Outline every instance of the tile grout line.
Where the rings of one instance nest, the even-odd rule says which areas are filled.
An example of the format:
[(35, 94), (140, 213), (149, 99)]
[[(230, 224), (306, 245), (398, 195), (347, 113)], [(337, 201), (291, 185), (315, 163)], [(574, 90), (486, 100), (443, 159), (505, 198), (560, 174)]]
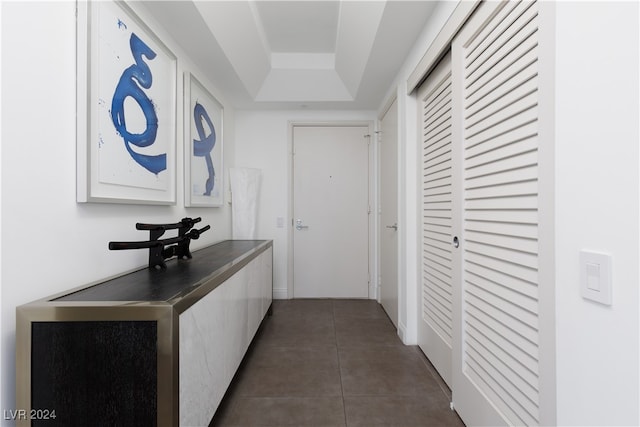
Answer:
[(332, 321), (334, 332), (335, 345), (338, 364), (338, 369), (339, 377), (340, 381), (341, 395), (343, 406), (343, 411), (344, 423), (345, 427), (348, 427), (347, 420), (346, 409), (346, 405), (344, 396), (344, 392), (342, 376), (342, 369), (339, 350), (338, 346), (336, 329), (335, 320), (335, 301), (332, 301)]

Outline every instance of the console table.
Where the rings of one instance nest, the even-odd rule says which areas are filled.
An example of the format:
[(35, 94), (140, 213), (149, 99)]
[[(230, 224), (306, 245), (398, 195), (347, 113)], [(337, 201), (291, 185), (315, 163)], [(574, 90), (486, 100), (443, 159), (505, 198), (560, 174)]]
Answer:
[(272, 241), (228, 240), (194, 252), (191, 260), (169, 260), (165, 270), (143, 269), (104, 282), (56, 295), (17, 307), (16, 354), (17, 412), (15, 417), (19, 425), (104, 426), (203, 426), (209, 424), (250, 343), (272, 303)]

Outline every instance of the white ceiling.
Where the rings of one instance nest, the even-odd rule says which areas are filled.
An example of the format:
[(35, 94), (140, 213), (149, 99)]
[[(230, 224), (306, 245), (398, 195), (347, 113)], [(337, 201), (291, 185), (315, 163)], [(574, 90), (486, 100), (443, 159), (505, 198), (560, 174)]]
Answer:
[(336, 109), (378, 109), (415, 40), (423, 29), (436, 2), (424, 0), (341, 0), (289, 0), (279, 1), (261, 0), (201, 1), (175, 0), (144, 1), (150, 14), (169, 32), (206, 76), (236, 108), (288, 109), (293, 108)]
[(339, 13), (339, 1), (259, 1), (255, 3), (258, 19), (264, 31), (268, 46), (272, 53), (306, 52), (311, 53), (331, 53), (335, 52)]

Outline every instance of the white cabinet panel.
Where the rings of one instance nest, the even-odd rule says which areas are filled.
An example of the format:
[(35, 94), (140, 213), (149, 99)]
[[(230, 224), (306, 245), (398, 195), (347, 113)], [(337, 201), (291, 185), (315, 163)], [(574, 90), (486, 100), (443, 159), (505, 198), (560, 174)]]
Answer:
[[(226, 369), (221, 369), (221, 361), (225, 360), (228, 347), (219, 344), (225, 341), (228, 303), (231, 281), (229, 280), (189, 309), (180, 316), (180, 425), (186, 426), (207, 425), (224, 394), (226, 389), (223, 385), (229, 380)], [(205, 401), (201, 396), (210, 396)], [(206, 408), (202, 405), (206, 401)]]
[(179, 321), (180, 351), (180, 426), (199, 426), (208, 425), (214, 414), (245, 354), (247, 349), (271, 303), (272, 283), (272, 249), (269, 248), (180, 315)]

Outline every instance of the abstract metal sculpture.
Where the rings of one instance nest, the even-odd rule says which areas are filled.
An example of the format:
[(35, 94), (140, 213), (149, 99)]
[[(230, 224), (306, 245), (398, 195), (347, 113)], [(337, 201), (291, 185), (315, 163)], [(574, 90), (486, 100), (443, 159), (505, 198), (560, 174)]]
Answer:
[[(200, 217), (196, 218), (183, 218), (179, 223), (165, 224), (156, 224), (136, 223), (136, 230), (146, 230), (150, 232), (150, 237), (148, 241), (121, 242), (109, 242), (109, 250), (143, 249), (149, 248), (149, 268), (162, 269), (166, 268), (165, 258), (166, 259), (176, 256), (180, 259), (188, 259), (192, 258), (189, 246), (191, 240), (197, 240), (202, 233), (210, 229), (209, 224), (200, 229), (192, 229), (195, 224), (201, 221)], [(166, 230), (178, 229), (178, 236), (173, 238), (160, 239)]]

